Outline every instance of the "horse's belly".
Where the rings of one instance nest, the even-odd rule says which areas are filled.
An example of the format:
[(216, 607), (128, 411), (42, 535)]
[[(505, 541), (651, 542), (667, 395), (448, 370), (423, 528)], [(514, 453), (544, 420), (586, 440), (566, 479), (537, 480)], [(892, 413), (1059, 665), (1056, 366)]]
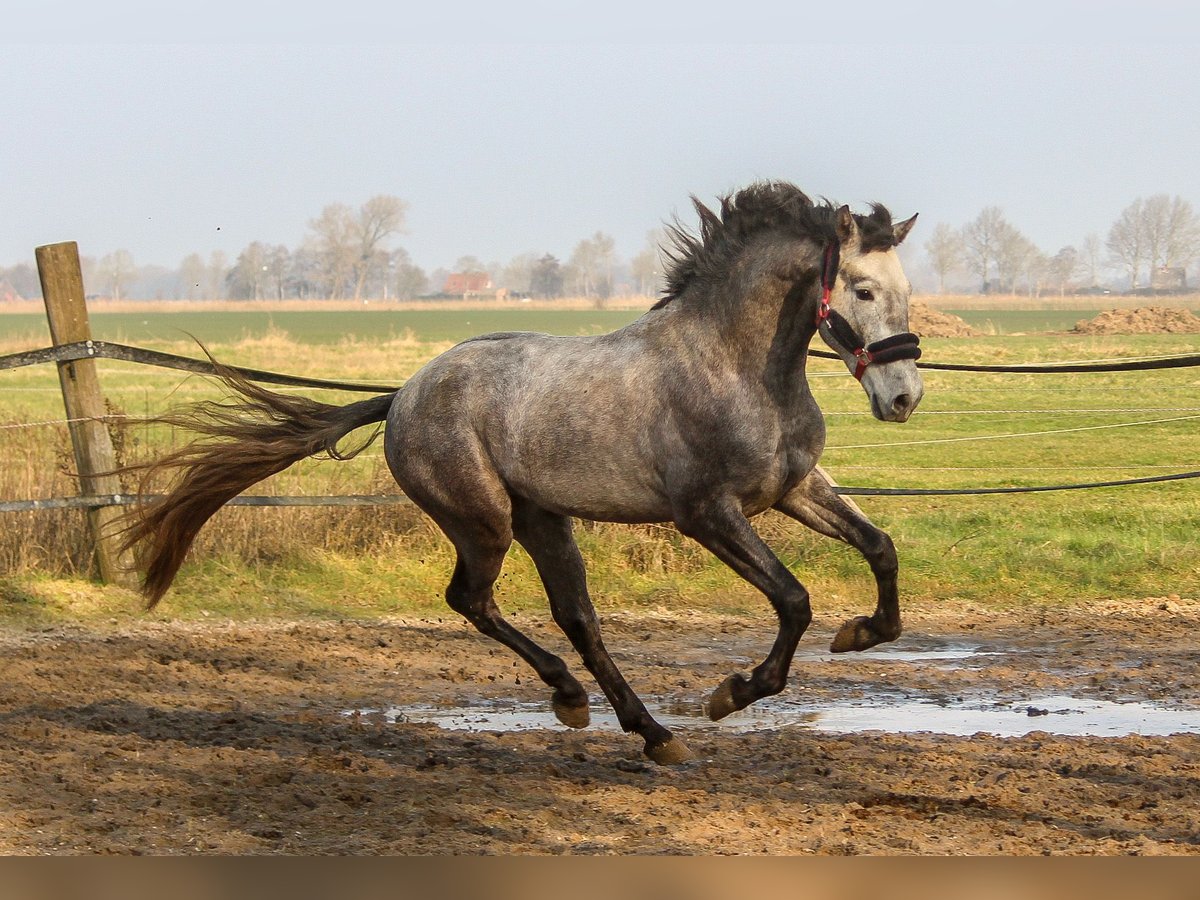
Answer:
[(670, 501), (651, 478), (640, 478), (627, 471), (620, 471), (599, 467), (579, 466), (554, 469), (544, 468), (529, 477), (513, 479), (510, 486), (515, 492), (544, 508), (563, 514), (596, 521), (635, 522), (654, 522), (671, 520), (672, 514)]

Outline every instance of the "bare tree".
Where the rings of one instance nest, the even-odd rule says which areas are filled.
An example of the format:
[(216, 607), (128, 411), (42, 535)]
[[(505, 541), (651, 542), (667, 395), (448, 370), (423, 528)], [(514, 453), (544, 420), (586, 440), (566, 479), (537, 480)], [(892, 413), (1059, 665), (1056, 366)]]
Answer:
[(991, 289), (990, 278), (992, 266), (997, 264), (997, 256), (1001, 242), (1007, 230), (1013, 227), (1005, 220), (1001, 207), (993, 206), (984, 208), (975, 219), (963, 227), (962, 236), (968, 267), (971, 272), (979, 276), (982, 291), (986, 293)]
[(388, 266), (391, 283), (391, 292), (396, 299), (403, 300), (413, 299), (427, 292), (429, 285), (429, 280), (424, 270), (412, 263), (410, 256), (404, 249), (399, 248), (391, 253)]
[(187, 299), (195, 299), (200, 291), (203, 282), (205, 278), (206, 268), (204, 261), (199, 254), (193, 253), (184, 258), (181, 262), (179, 270), (179, 276), (182, 286), (182, 296)]
[(663, 281), (662, 277), (665, 270), (665, 257), (662, 249), (667, 240), (665, 230), (658, 228), (647, 232), (645, 247), (630, 262), (631, 273), (638, 285), (639, 291), (642, 295), (649, 296), (658, 293), (661, 289)]
[(354, 300), (360, 299), (368, 277), (382, 260), (386, 266), (386, 240), (393, 235), (403, 232), (407, 206), (406, 202), (397, 197), (389, 195), (378, 195), (368, 200), (360, 207), (352, 232), (357, 244), (357, 257), (355, 261), (355, 285)]
[(246, 247), (240, 254), (226, 276), (227, 293), (230, 298), (259, 300), (264, 299), (270, 267), (268, 262), (270, 250), (264, 243), (256, 241)]
[(515, 292), (524, 293), (530, 293), (532, 273), (538, 259), (537, 254), (533, 253), (524, 253), (513, 257), (507, 264), (500, 268), (499, 275), (497, 282), (498, 286)]
[(946, 279), (964, 266), (965, 248), (962, 234), (947, 224), (939, 223), (935, 227), (931, 236), (924, 245), (931, 267), (938, 278), (938, 293), (945, 293)]
[(287, 247), (283, 245), (277, 245), (266, 249), (264, 263), (267, 274), (267, 290), (274, 299), (283, 299), (286, 292), (286, 287), (291, 261), (291, 255)]
[(582, 296), (591, 298), (601, 307), (612, 293), (612, 272), (615, 261), (615, 242), (612, 237), (598, 230), (591, 238), (581, 240), (576, 246), (568, 263), (568, 270), (576, 291)]
[(1088, 287), (1093, 289), (1099, 286), (1099, 273), (1101, 265), (1101, 253), (1103, 245), (1098, 235), (1094, 233), (1090, 233), (1084, 237), (1081, 247), (1079, 262), (1081, 271), (1087, 279)]
[(1068, 283), (1073, 279), (1080, 266), (1080, 258), (1078, 250), (1072, 246), (1067, 246), (1062, 248), (1053, 256), (1046, 261), (1046, 274), (1049, 282), (1057, 287), (1060, 297), (1065, 295)]
[(1143, 208), (1143, 216), (1147, 254), (1151, 267), (1186, 267), (1200, 252), (1200, 223), (1190, 203), (1178, 196), (1168, 197), (1165, 193), (1146, 198)]
[(1139, 197), (1123, 210), (1111, 227), (1106, 241), (1106, 245), (1115, 263), (1125, 268), (1129, 275), (1130, 290), (1136, 289), (1142, 265), (1146, 258), (1147, 250), (1144, 223), (1144, 201)]
[(346, 204), (335, 203), (327, 205), (318, 217), (310, 221), (309, 226), (313, 233), (312, 247), (317, 267), (317, 276), (324, 297), (336, 299), (343, 296), (354, 272), (359, 251), (354, 213)]
[(490, 274), (488, 268), (483, 262), (473, 255), (465, 255), (458, 258), (454, 265), (454, 272), (465, 274)]
[(225, 296), (223, 292), (228, 265), (226, 255), (223, 251), (215, 250), (210, 255), (206, 272), (205, 285), (207, 297), (213, 300), (218, 300)]
[(101, 258), (98, 264), (98, 274), (109, 291), (109, 296), (114, 300), (121, 300), (122, 290), (137, 272), (132, 255), (126, 250), (120, 249)]
[(533, 266), (530, 277), (530, 292), (538, 298), (554, 298), (562, 296), (564, 281), (564, 274), (558, 259), (547, 252)]
[(995, 232), (994, 254), (998, 286), (1002, 290), (1015, 292), (1018, 279), (1024, 276), (1033, 276), (1026, 279), (1036, 283), (1036, 276), (1034, 272), (1040, 252), (1036, 246), (1017, 229), (1006, 221), (1000, 220)]

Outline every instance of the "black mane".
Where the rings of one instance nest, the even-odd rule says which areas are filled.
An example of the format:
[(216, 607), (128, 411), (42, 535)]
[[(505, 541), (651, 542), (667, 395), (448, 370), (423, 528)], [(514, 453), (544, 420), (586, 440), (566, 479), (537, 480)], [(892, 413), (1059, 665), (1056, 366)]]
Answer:
[[(716, 214), (693, 195), (692, 200), (700, 219), (699, 235), (692, 234), (677, 222), (668, 229), (671, 244), (663, 249), (667, 262), (664, 296), (653, 308), (659, 308), (679, 296), (694, 282), (715, 280), (723, 275), (750, 238), (760, 232), (773, 230), (811, 240), (820, 245), (836, 240), (835, 221), (837, 207), (826, 200), (816, 204), (797, 187), (786, 181), (758, 182), (737, 192), (720, 198), (720, 215)], [(864, 252), (890, 249), (895, 243), (891, 213), (876, 202), (867, 216), (855, 215)]]

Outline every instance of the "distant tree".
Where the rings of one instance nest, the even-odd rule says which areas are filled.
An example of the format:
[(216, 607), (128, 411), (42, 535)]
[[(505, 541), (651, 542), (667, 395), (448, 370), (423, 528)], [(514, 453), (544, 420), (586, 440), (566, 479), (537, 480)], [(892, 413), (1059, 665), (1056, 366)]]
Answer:
[(265, 297), (270, 267), (268, 263), (270, 249), (265, 243), (254, 241), (244, 249), (226, 275), (227, 296), (232, 299), (244, 299), (261, 300)]
[(536, 253), (524, 253), (513, 257), (508, 263), (499, 269), (499, 275), (496, 281), (498, 287), (521, 293), (531, 292), (531, 285), (532, 271), (538, 260)]
[(924, 245), (930, 265), (938, 279), (938, 293), (944, 293), (948, 276), (963, 268), (965, 257), (963, 234), (945, 223), (939, 223), (935, 227), (931, 236)]
[(600, 305), (612, 294), (612, 273), (615, 262), (615, 242), (612, 237), (598, 230), (589, 238), (581, 240), (576, 246), (568, 263), (569, 278), (576, 293), (594, 300)]
[(1087, 282), (1088, 288), (1096, 288), (1099, 284), (1099, 273), (1101, 266), (1101, 254), (1103, 246), (1102, 241), (1096, 233), (1090, 233), (1085, 236), (1081, 245), (1079, 262), (1080, 270)]
[[(0, 281), (7, 281), (19, 296), (28, 299), (33, 299), (41, 296), (40, 280), (36, 268), (28, 263), (19, 263), (9, 268), (0, 270)], [(89, 282), (85, 280), (85, 289)]]
[(1107, 247), (1114, 263), (1124, 268), (1128, 274), (1131, 291), (1137, 288), (1141, 269), (1147, 257), (1146, 234), (1144, 226), (1144, 201), (1139, 197), (1123, 210), (1110, 228), (1106, 242)]
[(311, 244), (317, 268), (316, 276), (323, 296), (336, 299), (344, 296), (354, 275), (360, 250), (356, 233), (357, 227), (353, 211), (346, 204), (335, 203), (325, 206), (318, 217), (310, 221), (309, 226), (312, 232)]
[(286, 295), (300, 299), (313, 299), (323, 296), (323, 283), (319, 256), (312, 241), (308, 240), (291, 253), (285, 279), (284, 291)]
[(194, 299), (200, 294), (201, 286), (205, 279), (206, 271), (205, 263), (199, 254), (193, 253), (184, 258), (180, 263), (179, 272), (179, 278), (182, 286), (181, 298)]
[(223, 298), (223, 291), (228, 264), (226, 255), (223, 251), (215, 250), (210, 255), (208, 263), (205, 282), (207, 299), (218, 300)]
[(535, 296), (541, 298), (554, 298), (562, 296), (564, 284), (564, 274), (557, 258), (548, 253), (537, 260), (531, 270), (530, 277), (530, 292)]
[(266, 247), (263, 264), (266, 268), (266, 284), (264, 288), (264, 296), (269, 296), (274, 299), (283, 299), (287, 293), (287, 284), (291, 262), (291, 253), (284, 244)]
[(458, 258), (454, 265), (454, 272), (462, 274), (488, 274), (488, 268), (483, 262), (473, 255), (465, 255)]
[(658, 228), (647, 232), (644, 248), (630, 261), (630, 272), (641, 295), (650, 296), (659, 293), (663, 286), (663, 274), (665, 270), (665, 257), (662, 249), (667, 240), (665, 230)]
[(1067, 246), (1062, 248), (1053, 256), (1048, 258), (1046, 265), (1046, 275), (1050, 284), (1057, 288), (1060, 297), (1065, 295), (1068, 286), (1080, 268), (1080, 253), (1074, 246)]
[(355, 276), (354, 300), (360, 299), (366, 284), (373, 271), (377, 271), (380, 264), (387, 266), (386, 241), (392, 235), (403, 232), (408, 203), (392, 195), (377, 195), (364, 203), (360, 208), (351, 231), (357, 247), (357, 256), (354, 264)]
[(1037, 283), (1035, 270), (1041, 255), (1037, 247), (1017, 229), (1009, 223), (1003, 221), (997, 229), (994, 254), (998, 286), (1000, 290), (1015, 292), (1018, 281), (1024, 276), (1031, 287)]
[(1147, 198), (1142, 207), (1142, 221), (1144, 232), (1147, 258), (1152, 269), (1164, 266), (1168, 267), (1187, 266), (1200, 253), (1200, 222), (1190, 204), (1178, 196), (1170, 197), (1164, 193)]
[(98, 273), (110, 297), (115, 300), (120, 300), (122, 296), (122, 290), (136, 274), (136, 269), (132, 255), (127, 250), (121, 249), (108, 254), (101, 258), (98, 264)]
[(963, 227), (962, 238), (969, 270), (979, 277), (982, 291), (986, 293), (992, 288), (990, 275), (996, 264), (1001, 242), (1007, 230), (1012, 228), (1004, 217), (1000, 207), (993, 206), (984, 208), (975, 219)]
[(391, 293), (397, 300), (410, 300), (429, 292), (429, 280), (422, 268), (412, 263), (409, 253), (401, 248), (392, 252), (389, 264), (389, 271), (391, 275)]

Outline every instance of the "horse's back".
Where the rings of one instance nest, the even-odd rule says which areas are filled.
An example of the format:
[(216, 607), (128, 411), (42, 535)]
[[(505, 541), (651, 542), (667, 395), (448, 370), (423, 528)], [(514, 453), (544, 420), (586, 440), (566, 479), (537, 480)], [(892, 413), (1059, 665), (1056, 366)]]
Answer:
[(398, 395), (388, 420), (387, 449), (389, 463), (404, 490), (421, 489), (417, 482), (478, 466), (492, 471), (508, 490), (549, 509), (595, 519), (654, 520), (669, 518), (669, 506), (662, 492), (655, 432), (663, 422), (656, 386), (663, 376), (652, 350), (635, 329), (626, 334), (566, 337), (524, 332), (488, 334), (463, 342), (425, 365)]

